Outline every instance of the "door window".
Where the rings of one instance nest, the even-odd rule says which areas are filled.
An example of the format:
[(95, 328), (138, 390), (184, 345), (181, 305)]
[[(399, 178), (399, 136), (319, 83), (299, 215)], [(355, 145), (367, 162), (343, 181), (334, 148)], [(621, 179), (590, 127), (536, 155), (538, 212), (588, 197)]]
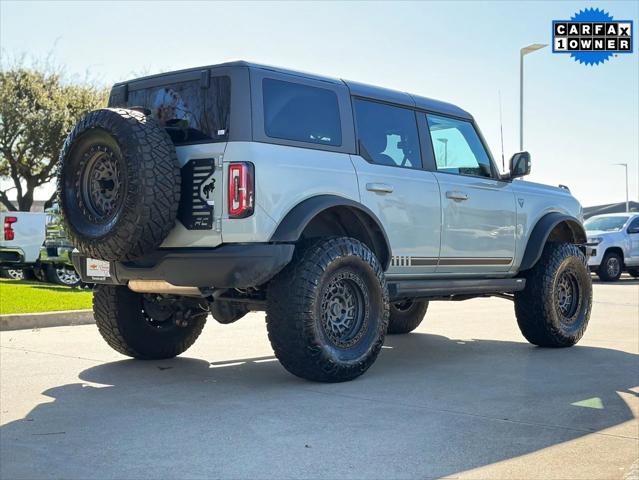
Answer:
[(639, 233), (639, 217), (635, 217), (630, 223), (627, 230), (630, 233)]
[(415, 115), (412, 110), (364, 100), (356, 99), (354, 104), (360, 155), (370, 162), (377, 164), (410, 168), (422, 168), (418, 134)]
[(492, 177), (491, 163), (487, 153), (476, 131), (470, 122), (429, 114), (427, 118), (436, 162), (437, 170), (442, 172), (473, 176)]

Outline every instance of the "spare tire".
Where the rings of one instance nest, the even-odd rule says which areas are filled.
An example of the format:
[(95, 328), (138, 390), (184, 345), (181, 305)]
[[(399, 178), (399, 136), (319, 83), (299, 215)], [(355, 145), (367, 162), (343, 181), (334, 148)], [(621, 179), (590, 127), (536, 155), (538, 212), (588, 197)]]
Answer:
[(118, 108), (107, 108), (88, 113), (76, 126), (67, 138), (61, 151), (58, 175), (58, 193), (64, 221), (72, 241), (82, 254), (95, 258), (113, 261), (132, 260), (155, 250), (166, 237), (175, 224), (180, 196), (180, 170), (174, 146), (165, 130), (152, 118), (138, 111)]

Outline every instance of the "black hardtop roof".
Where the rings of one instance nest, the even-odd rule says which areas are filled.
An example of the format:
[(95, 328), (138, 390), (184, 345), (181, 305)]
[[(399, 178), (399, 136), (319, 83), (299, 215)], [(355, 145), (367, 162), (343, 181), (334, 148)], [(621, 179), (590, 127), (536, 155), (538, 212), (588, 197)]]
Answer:
[(352, 95), (416, 108), (428, 111), (432, 111), (468, 119), (473, 119), (471, 114), (455, 105), (445, 102), (386, 88), (361, 83), (352, 81), (282, 68), (243, 61), (233, 61), (214, 65), (203, 66), (157, 74), (138, 78), (123, 82), (117, 82), (116, 86), (172, 75), (223, 67), (245, 67), (251, 69), (260, 69), (329, 83), (347, 85)]

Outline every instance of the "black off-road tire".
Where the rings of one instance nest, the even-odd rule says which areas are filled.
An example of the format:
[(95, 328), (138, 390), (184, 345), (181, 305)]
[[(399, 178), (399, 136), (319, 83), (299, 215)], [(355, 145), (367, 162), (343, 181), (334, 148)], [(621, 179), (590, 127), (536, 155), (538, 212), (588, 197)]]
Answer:
[(218, 322), (222, 324), (230, 324), (244, 317), (249, 311), (248, 307), (244, 304), (239, 302), (235, 302), (216, 300), (210, 306), (211, 316)]
[(519, 327), (523, 335), (530, 343), (544, 347), (567, 347), (576, 344), (583, 335), (587, 327), (592, 307), (592, 280), (583, 254), (576, 245), (565, 243), (548, 243), (544, 248), (542, 255), (534, 267), (525, 273), (526, 283), (525, 289), (515, 293), (515, 311)]
[(419, 326), (427, 312), (429, 301), (406, 300), (390, 304), (390, 316), (387, 334), (406, 334), (411, 332)]
[(266, 322), (269, 338), (276, 356), (284, 367), (292, 374), (305, 379), (323, 382), (338, 382), (351, 380), (363, 374), (374, 362), (382, 346), (388, 325), (389, 311), (388, 291), (382, 267), (373, 252), (360, 241), (344, 237), (317, 240), (298, 247), (291, 263), (271, 281), (267, 294)]
[(628, 268), (627, 271), (629, 275), (635, 278), (639, 278), (639, 268)]
[(613, 252), (606, 252), (598, 269), (597, 274), (601, 281), (608, 282), (614, 282), (620, 279), (623, 269), (623, 260), (620, 254)]
[(90, 112), (76, 126), (67, 138), (61, 151), (58, 175), (58, 193), (65, 226), (74, 244), (82, 254), (100, 259), (115, 261), (130, 260), (151, 252), (163, 241), (174, 226), (180, 198), (180, 170), (174, 146), (165, 130), (153, 119), (138, 111), (119, 108), (109, 108)]
[(173, 315), (163, 321), (156, 321), (146, 312), (143, 294), (133, 292), (124, 286), (97, 285), (93, 295), (93, 310), (98, 330), (106, 342), (115, 350), (124, 355), (139, 359), (165, 359), (174, 357), (184, 352), (193, 344), (200, 334), (206, 322), (207, 312), (197, 308), (180, 318), (186, 326), (178, 326)]

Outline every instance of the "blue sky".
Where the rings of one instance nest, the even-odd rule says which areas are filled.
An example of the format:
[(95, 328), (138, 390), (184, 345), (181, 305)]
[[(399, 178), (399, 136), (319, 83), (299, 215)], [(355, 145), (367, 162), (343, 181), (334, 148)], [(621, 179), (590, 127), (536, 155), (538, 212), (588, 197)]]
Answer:
[[(0, 1), (0, 41), (4, 60), (24, 54), (40, 60), (49, 54), (76, 79), (91, 78), (106, 85), (135, 75), (243, 59), (340, 77), (389, 87), (456, 103), (474, 114), (496, 158), (500, 163), (498, 90), (502, 97), (506, 161), (518, 148), (519, 48), (532, 43), (551, 43), (551, 20), (568, 18), (585, 7), (600, 7), (617, 19), (631, 19), (638, 24), (639, 2), (411, 2), (407, 3), (355, 2), (282, 3), (142, 2), (18, 2)], [(565, 55), (551, 54), (550, 47), (526, 56), (525, 119), (525, 148), (532, 153), (533, 165), (532, 181), (568, 185), (584, 206), (625, 200), (623, 168), (610, 165), (619, 162), (630, 163), (630, 199), (638, 200), (639, 65), (636, 31), (633, 54), (620, 56), (598, 66), (581, 65)]]

